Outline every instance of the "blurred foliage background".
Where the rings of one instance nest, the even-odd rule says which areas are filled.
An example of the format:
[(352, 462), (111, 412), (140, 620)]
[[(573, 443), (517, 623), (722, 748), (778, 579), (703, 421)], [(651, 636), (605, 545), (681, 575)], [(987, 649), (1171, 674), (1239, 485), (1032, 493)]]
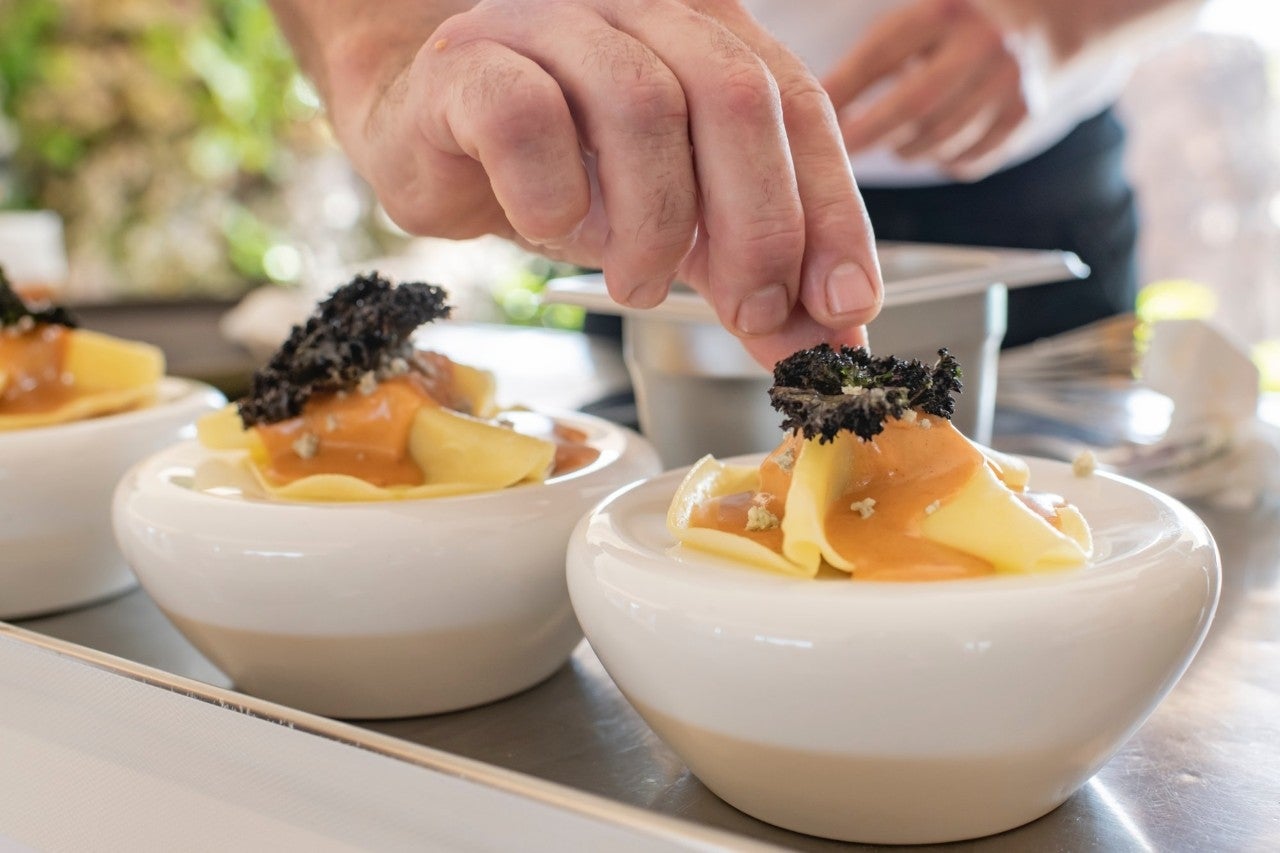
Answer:
[[(50, 208), (63, 216), (73, 275), (72, 291), (83, 296), (235, 294), (260, 281), (296, 279), (300, 266), (287, 232), (291, 221), (287, 188), (335, 154), (314, 94), (301, 78), (265, 4), (257, 0), (0, 0), (0, 109), (7, 125), (0, 142), (8, 163), (3, 203), (8, 208)], [(344, 241), (375, 246), (391, 235), (375, 225), (364, 200), (354, 200), (341, 223)]]

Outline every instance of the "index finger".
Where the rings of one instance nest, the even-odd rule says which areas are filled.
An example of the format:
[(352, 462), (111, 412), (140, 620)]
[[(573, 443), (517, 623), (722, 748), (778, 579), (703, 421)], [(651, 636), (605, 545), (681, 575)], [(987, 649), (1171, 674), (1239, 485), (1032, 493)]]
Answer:
[(742, 36), (765, 60), (779, 86), (786, 132), (805, 221), (805, 246), (799, 299), (810, 318), (830, 330), (858, 326), (874, 318), (882, 303), (883, 287), (870, 222), (856, 185), (831, 100), (802, 62), (752, 22), (738, 22)]

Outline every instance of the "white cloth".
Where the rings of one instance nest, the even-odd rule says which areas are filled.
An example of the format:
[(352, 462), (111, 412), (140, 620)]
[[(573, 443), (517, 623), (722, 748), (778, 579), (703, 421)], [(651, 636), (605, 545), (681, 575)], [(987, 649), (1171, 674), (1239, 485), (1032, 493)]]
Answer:
[[(1101, 111), (1117, 98), (1133, 66), (1132, 51), (1100, 50), (1043, 79), (1043, 85), (1032, 103), (1032, 115), (992, 157), (993, 170), (1003, 169), (1032, 158), (1058, 142), (1081, 121)], [(904, 0), (745, 0), (744, 6), (779, 39), (796, 53), (820, 77), (856, 44), (860, 36), (873, 21), (895, 7), (904, 5)], [(888, 151), (878, 150), (853, 156), (851, 162), (860, 186), (889, 187), (952, 183), (955, 179), (927, 163), (903, 161)], [(1035, 58), (1026, 59), (1034, 67)]]

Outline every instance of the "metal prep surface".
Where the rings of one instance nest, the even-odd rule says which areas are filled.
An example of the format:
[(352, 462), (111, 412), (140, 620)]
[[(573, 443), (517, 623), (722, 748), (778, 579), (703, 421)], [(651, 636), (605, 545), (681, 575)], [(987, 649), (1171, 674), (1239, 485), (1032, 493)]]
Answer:
[[(920, 849), (1079, 851), (1280, 850), (1280, 509), (1243, 512), (1195, 507), (1219, 541), (1223, 562), (1223, 587), (1217, 617), (1194, 664), (1154, 715), (1097, 776), (1058, 810), (1022, 828), (974, 842)], [(762, 824), (724, 804), (702, 786), (629, 707), (584, 642), (567, 665), (546, 682), (511, 699), (475, 709), (439, 716), (358, 724), (372, 732), (430, 747), (753, 839), (800, 850), (870, 849), (802, 836)], [(94, 607), (23, 623), (23, 627), (213, 684), (226, 685), (228, 680), (191, 648), (140, 590)]]

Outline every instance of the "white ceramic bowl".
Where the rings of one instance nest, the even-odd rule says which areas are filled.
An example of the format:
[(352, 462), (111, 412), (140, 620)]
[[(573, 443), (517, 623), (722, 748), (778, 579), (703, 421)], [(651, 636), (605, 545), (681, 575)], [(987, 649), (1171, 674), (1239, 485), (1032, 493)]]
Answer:
[(592, 465), (542, 483), (465, 496), (367, 503), (293, 503), (252, 497), (254, 485), (239, 483), (227, 456), (190, 442), (165, 450), (132, 469), (117, 489), (114, 512), (117, 541), (148, 593), (184, 634), (244, 692), (315, 713), (347, 718), (388, 718), (457, 710), (509, 696), (546, 678), (565, 662), (582, 635), (568, 602), (563, 555), (576, 520), (611, 491), (660, 470), (655, 452), (638, 434), (596, 418), (575, 413), (554, 415), (558, 421), (582, 430), (601, 455)]
[(156, 403), (145, 408), (55, 426), (0, 432), (0, 573), (0, 620), (18, 619), (82, 605), (128, 590), (137, 582), (117, 550), (112, 533), (110, 509), (113, 489), (126, 470), (144, 457), (181, 439), (198, 416), (225, 403), (223, 396), (211, 387), (184, 379), (166, 378), (161, 382)]
[(663, 519), (682, 472), (671, 472), (617, 494), (582, 520), (569, 545), (568, 578), (572, 602), (587, 637), (619, 688), (651, 726), (711, 790), (742, 811), (787, 829), (836, 839), (873, 843), (934, 843), (982, 836), (1019, 826), (1053, 810), (1095, 773), (1148, 716), (1187, 666), (1207, 630), (1217, 600), (1220, 572), (1216, 548), (1205, 526), (1181, 504), (1141, 485), (1103, 474), (1078, 479), (1063, 464), (1031, 460), (1032, 484), (1076, 503), (1094, 527), (1096, 559), (1084, 569), (1045, 575), (902, 584), (790, 579), (675, 546)]

